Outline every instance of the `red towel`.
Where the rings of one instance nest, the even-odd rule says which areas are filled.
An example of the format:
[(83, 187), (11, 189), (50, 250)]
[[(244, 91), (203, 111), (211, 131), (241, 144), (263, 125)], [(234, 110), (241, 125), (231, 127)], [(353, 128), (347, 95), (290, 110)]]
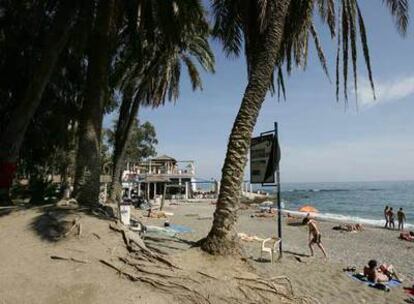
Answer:
[(0, 188), (9, 188), (11, 187), (15, 172), (16, 172), (17, 166), (15, 162), (0, 162)]

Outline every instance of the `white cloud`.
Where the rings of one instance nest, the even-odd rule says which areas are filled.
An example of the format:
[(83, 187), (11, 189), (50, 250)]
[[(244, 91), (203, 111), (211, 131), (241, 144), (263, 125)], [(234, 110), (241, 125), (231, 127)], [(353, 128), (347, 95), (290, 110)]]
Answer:
[(369, 82), (365, 79), (361, 82), (362, 86), (358, 90), (359, 101), (359, 105), (363, 108), (368, 108), (376, 105), (382, 103), (384, 103), (400, 101), (414, 94), (414, 76), (410, 76), (406, 77), (401, 77), (397, 79), (386, 81), (375, 81), (376, 91), (376, 100), (373, 99), (372, 91)]

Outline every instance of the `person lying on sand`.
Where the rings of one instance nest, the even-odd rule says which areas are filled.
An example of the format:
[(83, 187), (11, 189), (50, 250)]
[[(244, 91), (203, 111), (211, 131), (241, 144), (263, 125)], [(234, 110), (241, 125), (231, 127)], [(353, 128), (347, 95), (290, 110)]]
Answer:
[(414, 232), (412, 231), (404, 231), (406, 232), (401, 232), (400, 235), (400, 239), (408, 241), (414, 241)]
[(336, 226), (335, 226), (331, 229), (335, 230), (339, 230), (349, 232), (359, 232), (363, 231), (363, 226), (360, 224), (344, 224)]
[(312, 257), (314, 254), (313, 247), (312, 249), (313, 244), (316, 244), (321, 250), (326, 258), (328, 258), (325, 250), (322, 244), (321, 239), (321, 234), (316, 221), (307, 217), (303, 220), (303, 224), (308, 226), (309, 230), (309, 246), (311, 254)]
[(364, 274), (368, 279), (370, 281), (374, 283), (382, 283), (390, 281), (394, 276), (398, 281), (399, 279), (392, 265), (382, 264), (378, 267), (377, 268), (378, 264), (376, 260), (371, 260), (368, 262), (368, 266), (364, 266)]
[(257, 235), (249, 235), (245, 233), (238, 233), (237, 235), (241, 240), (250, 242), (253, 241), (262, 241), (265, 239), (255, 236)]
[(261, 217), (265, 218), (270, 217), (275, 217), (276, 215), (275, 213), (271, 213), (265, 212), (267, 213), (258, 213), (253, 216), (257, 217)]

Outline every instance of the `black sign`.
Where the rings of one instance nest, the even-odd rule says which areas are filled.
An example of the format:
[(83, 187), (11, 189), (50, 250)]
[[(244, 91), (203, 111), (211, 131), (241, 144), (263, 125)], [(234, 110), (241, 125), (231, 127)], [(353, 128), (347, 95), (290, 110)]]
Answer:
[(264, 183), (275, 183), (275, 171), (278, 170), (280, 158), (280, 149), (277, 137), (273, 134), (252, 138), (251, 142), (250, 151), (250, 182), (263, 184)]

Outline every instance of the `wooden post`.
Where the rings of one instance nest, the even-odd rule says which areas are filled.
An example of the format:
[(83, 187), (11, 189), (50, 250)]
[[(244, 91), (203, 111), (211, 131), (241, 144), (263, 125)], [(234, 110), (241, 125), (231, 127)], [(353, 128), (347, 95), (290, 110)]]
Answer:
[(167, 184), (162, 185), (164, 186), (162, 198), (160, 207), (160, 211), (162, 211), (165, 203), (165, 199), (166, 195)]
[[(281, 201), (281, 192), (280, 177), (280, 173), (279, 166), (278, 164), (276, 173), (277, 191), (277, 198), (278, 218), (278, 236), (281, 241), (279, 243), (279, 254), (280, 254), (279, 258), (282, 258), (283, 254), (282, 249), (283, 238), (282, 240), (282, 222)], [(278, 126), (277, 122), (274, 123), (275, 129), (275, 138), (278, 144)]]

